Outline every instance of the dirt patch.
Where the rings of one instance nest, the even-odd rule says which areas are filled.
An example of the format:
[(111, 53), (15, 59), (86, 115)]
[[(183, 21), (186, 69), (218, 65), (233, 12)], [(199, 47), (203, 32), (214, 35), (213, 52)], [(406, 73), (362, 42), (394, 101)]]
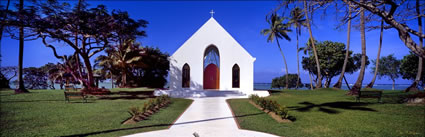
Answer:
[(251, 104), (258, 109), (261, 110), (266, 113), (270, 116), (275, 120), (280, 123), (291, 123), (292, 121), (288, 119), (283, 119), (279, 116), (272, 112), (265, 110), (264, 110), (259, 106), (250, 100), (249, 101), (250, 105)]

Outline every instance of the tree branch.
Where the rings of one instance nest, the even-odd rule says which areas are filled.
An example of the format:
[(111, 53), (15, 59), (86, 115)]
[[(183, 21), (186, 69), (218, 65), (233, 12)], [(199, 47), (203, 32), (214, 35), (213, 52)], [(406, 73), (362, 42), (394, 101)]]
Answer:
[(51, 48), (53, 52), (55, 57), (62, 60), (65, 60), (65, 56), (59, 56), (56, 51), (55, 47), (51, 45), (46, 42), (46, 36), (42, 36), (42, 43), (47, 47)]

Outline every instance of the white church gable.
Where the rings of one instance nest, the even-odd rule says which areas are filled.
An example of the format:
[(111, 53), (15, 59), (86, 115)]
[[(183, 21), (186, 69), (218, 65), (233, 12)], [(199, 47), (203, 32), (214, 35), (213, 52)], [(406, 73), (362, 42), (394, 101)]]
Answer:
[[(208, 21), (189, 38), (170, 58), (170, 73), (169, 71), (170, 81), (169, 85), (171, 90), (187, 89), (194, 90), (202, 90), (211, 84), (207, 82), (208, 85), (204, 85), (205, 79), (210, 80), (208, 77), (215, 75), (215, 71), (209, 74), (210, 70), (214, 71), (214, 69), (208, 69), (208, 74), (204, 74), (205, 69), (204, 62), (204, 55), (207, 48), (211, 47), (218, 50), (217, 52), (219, 59), (217, 75), (219, 75), (217, 79), (217, 84), (213, 84), (213, 88), (216, 85), (218, 90), (235, 90), (243, 92), (248, 92), (253, 91), (253, 70), (255, 58), (250, 55), (215, 19), (212, 16)], [(235, 80), (239, 75), (239, 85), (235, 87)], [(237, 69), (234, 69), (235, 63), (239, 71), (236, 76)], [(185, 85), (184, 81), (188, 82), (186, 77), (189, 77), (189, 82)], [(187, 73), (189, 71), (189, 75), (183, 76), (183, 73)], [(186, 69), (182, 70), (185, 64), (187, 64)], [(214, 81), (216, 81), (214, 77)]]

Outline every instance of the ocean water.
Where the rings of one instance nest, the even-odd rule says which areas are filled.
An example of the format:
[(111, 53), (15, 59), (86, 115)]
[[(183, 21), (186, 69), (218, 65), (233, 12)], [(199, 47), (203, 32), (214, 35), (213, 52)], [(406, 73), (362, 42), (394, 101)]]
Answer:
[[(257, 90), (265, 90), (272, 89), (271, 87), (271, 83), (254, 83), (254, 89)], [(384, 90), (391, 90), (392, 88), (392, 84), (375, 84), (373, 88)], [(403, 90), (410, 86), (409, 84), (395, 84), (395, 90)], [(101, 82), (100, 84), (99, 82), (99, 87), (102, 87), (110, 89), (111, 87), (111, 83), (109, 82)], [(346, 84), (342, 84), (342, 89), (347, 90), (348, 90)], [(59, 84), (55, 84), (54, 86), (56, 89), (60, 89), (60, 88)], [(10, 84), (10, 87), (14, 89), (17, 87), (13, 84)], [(299, 88), (302, 89), (308, 89), (310, 88), (302, 87), (304, 88)], [(350, 87), (354, 86), (352, 85), (354, 84), (350, 84)], [(77, 88), (80, 88), (80, 86), (77, 86)], [(367, 85), (363, 85), (363, 87), (365, 86)], [(332, 83), (331, 85), (333, 85)], [(167, 87), (166, 85), (165, 87)]]
[[(261, 90), (271, 89), (271, 83), (254, 83), (254, 89)], [(376, 84), (372, 87), (376, 89), (387, 90), (392, 90), (392, 84)], [(395, 84), (394, 90), (403, 90), (410, 86), (410, 84)], [(341, 88), (345, 90), (348, 90), (348, 86), (347, 88), (346, 84), (342, 84), (342, 86)], [(310, 89), (310, 86), (301, 88), (299, 89)], [(354, 84), (349, 84), (351, 88)], [(364, 88), (367, 85), (363, 85)], [(333, 86), (333, 84), (330, 85)]]

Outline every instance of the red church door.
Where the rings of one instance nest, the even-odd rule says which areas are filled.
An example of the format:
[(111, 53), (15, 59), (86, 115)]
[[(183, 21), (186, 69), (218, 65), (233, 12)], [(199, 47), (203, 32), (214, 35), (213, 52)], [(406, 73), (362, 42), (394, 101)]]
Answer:
[(219, 89), (219, 70), (216, 64), (210, 64), (205, 68), (204, 73), (204, 84), (203, 82), (204, 89)]

